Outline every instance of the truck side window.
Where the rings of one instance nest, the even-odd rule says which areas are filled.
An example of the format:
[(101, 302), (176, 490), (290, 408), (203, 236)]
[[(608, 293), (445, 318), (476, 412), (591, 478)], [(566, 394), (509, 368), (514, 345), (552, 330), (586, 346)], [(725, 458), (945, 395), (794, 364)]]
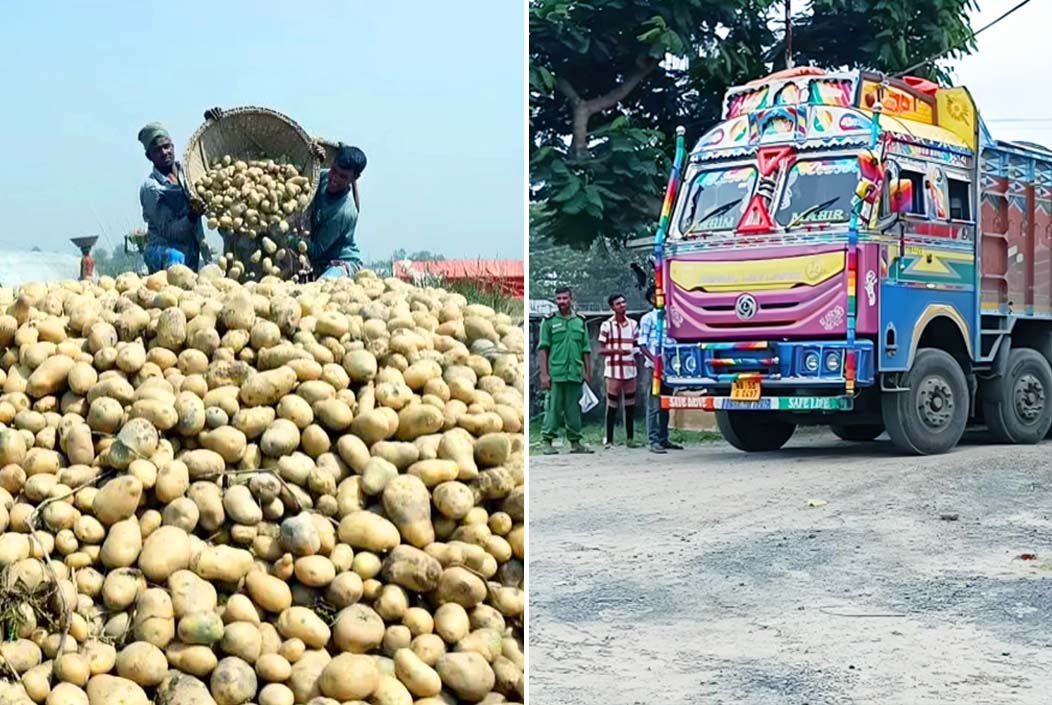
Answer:
[(971, 221), (969, 191), (969, 183), (958, 179), (948, 178), (948, 186), (950, 206), (950, 216), (951, 220)]
[(912, 184), (912, 202), (909, 213), (919, 215), (925, 215), (925, 210), (924, 187), (925, 183), (923, 174), (917, 171), (902, 169), (899, 178), (902, 179), (908, 179)]

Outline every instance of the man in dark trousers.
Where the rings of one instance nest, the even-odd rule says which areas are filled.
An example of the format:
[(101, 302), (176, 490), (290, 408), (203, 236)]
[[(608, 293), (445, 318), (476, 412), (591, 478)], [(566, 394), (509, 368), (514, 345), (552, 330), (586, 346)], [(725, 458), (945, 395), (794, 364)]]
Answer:
[(565, 428), (566, 439), (571, 443), (571, 453), (593, 453), (581, 443), (581, 411), (580, 404), (583, 383), (591, 383), (590, 345), (584, 318), (572, 311), (572, 291), (566, 287), (560, 287), (556, 292), (557, 312), (546, 317), (541, 323), (538, 346), (538, 358), (541, 388), (549, 391), (542, 431), (543, 454), (557, 454), (552, 444), (561, 427)]
[[(663, 454), (669, 449), (679, 450), (683, 447), (669, 441), (669, 412), (660, 408), (660, 396), (650, 393), (647, 409), (647, 419), (649, 447), (651, 452)], [(646, 297), (652, 308), (640, 321), (638, 337), (639, 347), (645, 359), (649, 373), (647, 383), (652, 384), (654, 369), (654, 360), (657, 353), (657, 316), (655, 286), (651, 285), (647, 290)], [(662, 386), (662, 393), (667, 391)]]
[(634, 439), (634, 421), (637, 384), (637, 344), (638, 324), (626, 315), (627, 307), (625, 297), (619, 293), (607, 298), (614, 315), (601, 324), (598, 339), (600, 348), (599, 353), (605, 361), (604, 376), (607, 396), (605, 445), (608, 449), (613, 444), (614, 434), (619, 406), (623, 396), (627, 447), (636, 447)]

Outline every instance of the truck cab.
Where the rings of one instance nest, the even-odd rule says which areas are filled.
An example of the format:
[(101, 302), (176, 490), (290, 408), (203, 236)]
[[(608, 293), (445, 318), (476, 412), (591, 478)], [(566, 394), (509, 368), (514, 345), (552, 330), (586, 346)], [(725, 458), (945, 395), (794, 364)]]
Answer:
[(955, 446), (969, 423), (985, 423), (1001, 441), (1037, 442), (1052, 428), (1052, 366), (1049, 236), (1052, 231), (1052, 153), (1039, 147), (992, 142), (967, 91), (916, 79), (896, 79), (865, 71), (831, 73), (809, 68), (782, 72), (726, 92), (723, 120), (703, 135), (688, 154), (681, 136), (655, 248), (661, 340), (661, 377), (672, 392), (661, 399), (664, 407), (713, 410), (725, 439), (744, 451), (779, 449), (800, 425), (828, 424), (843, 439), (864, 441), (887, 431), (896, 446), (909, 453), (940, 453)]

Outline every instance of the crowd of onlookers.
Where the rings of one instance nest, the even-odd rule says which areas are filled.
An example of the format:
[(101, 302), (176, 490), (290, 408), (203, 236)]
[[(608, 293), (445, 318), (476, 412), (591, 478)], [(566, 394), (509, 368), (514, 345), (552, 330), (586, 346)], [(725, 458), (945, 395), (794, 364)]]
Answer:
[[(571, 289), (563, 287), (556, 291), (557, 310), (541, 322), (538, 343), (538, 360), (541, 388), (548, 392), (542, 429), (543, 454), (559, 453), (552, 443), (563, 428), (572, 453), (593, 453), (592, 449), (582, 443), (582, 416), (581, 399), (585, 387), (592, 379), (592, 352), (584, 317), (574, 312)], [(652, 309), (638, 322), (628, 317), (625, 297), (620, 294), (611, 295), (608, 300), (613, 315), (601, 323), (598, 340), (598, 355), (603, 364), (606, 401), (604, 447), (612, 446), (619, 412), (623, 410), (627, 447), (640, 447), (635, 440), (634, 416), (639, 379), (638, 356), (642, 356), (647, 374), (643, 384), (653, 385), (654, 356), (657, 350), (657, 314), (654, 290), (652, 285), (645, 295)], [(662, 453), (683, 448), (669, 440), (669, 411), (660, 408), (660, 394), (650, 393), (647, 397), (647, 445), (651, 452)]]

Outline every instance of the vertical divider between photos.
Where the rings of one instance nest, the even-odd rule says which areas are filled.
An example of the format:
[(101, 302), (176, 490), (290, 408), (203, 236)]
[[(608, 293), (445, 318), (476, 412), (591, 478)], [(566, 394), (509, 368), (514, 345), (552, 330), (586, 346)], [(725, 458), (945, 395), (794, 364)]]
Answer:
[(676, 144), (674, 161), (667, 186), (654, 247), (655, 271), (655, 305), (657, 309), (657, 350), (655, 356), (652, 386), (652, 394), (660, 396), (663, 373), (663, 347), (665, 324), (665, 289), (663, 260), (664, 256), (664, 244), (667, 237), (671, 215), (682, 176), (682, 170), (686, 155), (685, 138), (685, 127), (679, 125), (676, 129)]

